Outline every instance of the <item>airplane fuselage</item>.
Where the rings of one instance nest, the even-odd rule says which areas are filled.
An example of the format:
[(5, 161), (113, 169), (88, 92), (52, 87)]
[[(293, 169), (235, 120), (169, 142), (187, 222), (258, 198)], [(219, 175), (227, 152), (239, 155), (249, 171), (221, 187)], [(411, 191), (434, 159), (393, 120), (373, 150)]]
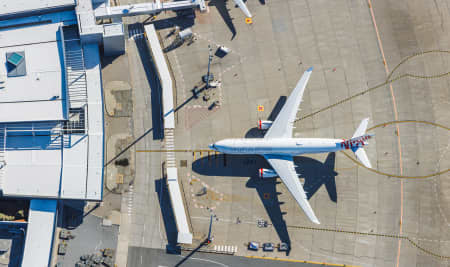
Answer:
[(247, 138), (243, 139), (225, 139), (215, 143), (211, 148), (217, 151), (227, 154), (277, 154), (294, 156), (307, 153), (318, 153), (333, 152), (350, 148), (345, 146), (345, 139), (339, 139), (309, 138), (274, 138), (268, 139), (258, 138), (254, 139)]

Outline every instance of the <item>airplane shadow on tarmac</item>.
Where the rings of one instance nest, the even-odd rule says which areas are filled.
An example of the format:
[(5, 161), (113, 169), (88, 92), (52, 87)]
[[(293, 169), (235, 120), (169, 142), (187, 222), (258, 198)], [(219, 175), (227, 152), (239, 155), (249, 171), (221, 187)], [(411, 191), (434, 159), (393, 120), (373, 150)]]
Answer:
[(226, 4), (226, 1), (222, 0), (210, 0), (208, 6), (215, 6), (218, 12), (232, 34), (231, 40), (233, 40), (237, 33), (233, 22), (229, 12), (229, 9)]
[[(220, 154), (208, 157), (204, 157), (197, 160), (192, 164), (192, 170), (202, 175), (211, 176), (223, 176), (246, 177), (250, 178), (246, 184), (247, 188), (255, 188), (278, 235), (281, 241), (290, 245), (290, 240), (286, 224), (282, 216), (287, 213), (281, 210), (281, 206), (285, 202), (280, 202), (278, 198), (279, 192), (276, 192), (276, 184), (282, 181), (278, 178), (260, 179), (257, 172), (261, 168), (271, 169), (270, 165), (262, 156), (256, 155), (230, 155)], [(331, 201), (337, 202), (337, 196), (335, 178), (338, 174), (334, 171), (335, 167), (335, 152), (329, 153), (324, 163), (317, 160), (304, 156), (294, 157), (294, 162), (298, 176), (304, 179), (303, 187), (309, 200), (324, 184)], [(287, 96), (280, 96), (276, 104), (267, 119), (273, 122), (278, 115), (287, 100)], [(264, 138), (265, 131), (258, 130), (256, 127), (251, 129), (245, 134), (245, 138)], [(296, 212), (302, 212), (300, 207)], [(211, 159), (213, 164), (208, 164)]]
[[(285, 221), (283, 219), (283, 215), (287, 213), (282, 211), (280, 206), (285, 203), (279, 201), (278, 195), (282, 194), (276, 191), (276, 184), (282, 182), (277, 178), (262, 179), (258, 177), (258, 168), (271, 168), (268, 162), (262, 156), (254, 155), (229, 155), (219, 154), (219, 155), (201, 158), (192, 163), (192, 170), (200, 175), (215, 176), (249, 177), (246, 187), (251, 188), (255, 188), (281, 241), (290, 244), (290, 240)], [(307, 194), (309, 200), (324, 184), (330, 198), (333, 202), (337, 202), (337, 196), (335, 178), (338, 174), (334, 171), (335, 161), (335, 153), (329, 153), (324, 163), (314, 159), (302, 156), (294, 157), (294, 164), (298, 166), (296, 170), (300, 177), (304, 179), (304, 189)], [(302, 212), (300, 208), (295, 212)]]
[[(210, 0), (208, 6), (215, 6), (218, 12), (222, 18), (228, 28), (232, 34), (231, 40), (233, 40), (235, 37), (237, 33), (236, 29), (233, 22), (234, 18), (232, 18), (229, 12), (232, 7), (233, 3), (227, 3), (227, 1), (225, 0)], [(266, 4), (265, 0), (259, 0), (259, 1), (261, 5), (265, 5)], [(238, 6), (234, 4), (234, 8), (238, 8)], [(245, 0), (243, 1), (246, 2)]]

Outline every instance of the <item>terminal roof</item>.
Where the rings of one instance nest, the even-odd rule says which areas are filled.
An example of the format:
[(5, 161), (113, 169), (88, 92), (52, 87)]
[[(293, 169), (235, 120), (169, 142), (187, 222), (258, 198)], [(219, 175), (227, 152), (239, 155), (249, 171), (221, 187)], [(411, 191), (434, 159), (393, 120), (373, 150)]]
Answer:
[(75, 6), (75, 0), (2, 0), (0, 3), (0, 17), (5, 16), (9, 16), (17, 14), (21, 14), (34, 12), (59, 9), (67, 7)]
[[(65, 98), (64, 91), (65, 93), (64, 74), (62, 71), (63, 61), (63, 56), (61, 44), (59, 36), (59, 23), (0, 31), (0, 38), (2, 41), (0, 45), (0, 91), (0, 122), (46, 121), (53, 120), (62, 120), (66, 117), (63, 109)], [(6, 64), (7, 58), (7, 54), (14, 52), (23, 52), (25, 59), (22, 64), (26, 64), (26, 75), (17, 77), (7, 77), (7, 68), (10, 63)]]

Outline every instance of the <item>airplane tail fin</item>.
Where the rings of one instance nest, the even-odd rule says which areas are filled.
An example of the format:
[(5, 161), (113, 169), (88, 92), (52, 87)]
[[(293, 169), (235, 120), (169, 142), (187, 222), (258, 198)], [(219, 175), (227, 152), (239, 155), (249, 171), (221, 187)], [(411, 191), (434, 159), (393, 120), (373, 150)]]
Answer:
[(352, 147), (352, 151), (354, 152), (356, 157), (364, 166), (368, 168), (372, 168), (371, 164), (363, 147), (365, 145), (364, 141), (365, 141), (373, 136), (374, 135), (371, 135), (365, 134), (368, 124), (369, 118), (364, 118), (361, 122), (359, 126), (356, 130), (351, 140), (356, 139), (357, 143), (357, 144), (361, 144), (354, 147)]

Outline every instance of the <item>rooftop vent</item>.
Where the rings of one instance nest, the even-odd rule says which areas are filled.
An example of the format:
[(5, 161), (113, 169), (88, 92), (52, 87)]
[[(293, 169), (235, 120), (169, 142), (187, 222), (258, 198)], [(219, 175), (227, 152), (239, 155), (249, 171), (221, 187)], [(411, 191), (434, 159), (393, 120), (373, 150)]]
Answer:
[(25, 54), (24, 51), (20, 51), (22, 52), (12, 52), (6, 53), (7, 64), (7, 75), (8, 77), (12, 77), (25, 76), (26, 74)]

